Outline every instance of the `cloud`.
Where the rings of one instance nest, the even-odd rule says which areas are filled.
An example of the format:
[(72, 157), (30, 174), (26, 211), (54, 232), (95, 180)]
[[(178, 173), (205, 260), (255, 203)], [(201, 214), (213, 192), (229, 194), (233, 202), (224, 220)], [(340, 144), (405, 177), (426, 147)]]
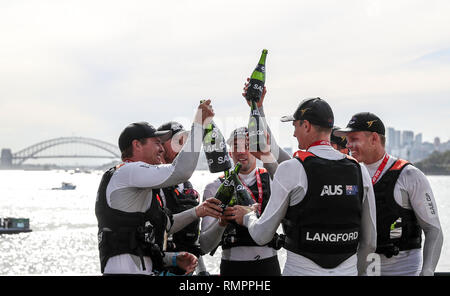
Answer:
[[(402, 110), (404, 121), (393, 120), (394, 124), (404, 125), (412, 116), (433, 135), (440, 135), (444, 141), (450, 137), (447, 131), (440, 129), (433, 120), (433, 105), (417, 107), (425, 100), (447, 108), (445, 100), (450, 95), (448, 61), (450, 42), (450, 27), (448, 20), (450, 5), (448, 1), (298, 1), (118, 1), (93, 0), (89, 1), (24, 1), (4, 2), (0, 4), (0, 86), (0, 136), (4, 145), (18, 149), (35, 142), (72, 133), (114, 142), (123, 127), (132, 121), (145, 120), (157, 125), (174, 118), (191, 118), (199, 99), (212, 98), (218, 122), (234, 118), (237, 125), (245, 125), (249, 110), (241, 95), (244, 82), (255, 66), (263, 48), (268, 48), (266, 114), (275, 118), (291, 113), (304, 97), (320, 96), (330, 101), (338, 118), (346, 118), (360, 109), (373, 109), (388, 116), (393, 108)], [(292, 142), (290, 126), (281, 125), (279, 138), (287, 145)], [(24, 137), (32, 127), (34, 131), (31, 139)]]

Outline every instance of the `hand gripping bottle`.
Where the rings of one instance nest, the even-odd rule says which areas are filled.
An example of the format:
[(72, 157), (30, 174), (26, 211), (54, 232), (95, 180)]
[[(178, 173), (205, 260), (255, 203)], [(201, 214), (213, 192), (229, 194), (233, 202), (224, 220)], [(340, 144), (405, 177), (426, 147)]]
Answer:
[(267, 49), (263, 49), (259, 62), (252, 74), (250, 80), (247, 90), (246, 95), (246, 99), (251, 103), (251, 109), (248, 126), (249, 136), (249, 148), (251, 152), (261, 151), (265, 151), (267, 144), (266, 137), (264, 133), (265, 129), (264, 122), (262, 121), (260, 113), (257, 107), (257, 103), (261, 98), (263, 92), (265, 81), (265, 64), (267, 53)]

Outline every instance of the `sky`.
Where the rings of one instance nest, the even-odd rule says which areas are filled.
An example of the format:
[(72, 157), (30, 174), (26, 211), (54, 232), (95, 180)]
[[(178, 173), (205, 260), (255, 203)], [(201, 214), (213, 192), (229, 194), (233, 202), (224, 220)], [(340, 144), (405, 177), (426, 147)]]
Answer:
[(147, 121), (156, 127), (169, 120), (177, 120), (188, 128), (200, 99), (210, 98), (216, 115), (215, 120), (226, 136), (236, 127), (248, 124), (249, 109), (241, 94), (244, 83), (255, 67), (264, 48), (269, 49), (266, 64), (266, 86), (268, 91), (264, 103), (266, 116), (278, 142), (283, 147), (296, 146), (291, 124), (278, 121), (281, 116), (292, 114), (303, 98), (320, 97), (330, 104), (334, 112), (336, 125), (344, 127), (355, 113), (369, 111), (378, 115), (386, 126), (422, 133), (424, 141), (433, 141), (437, 135), (443, 143), (450, 139), (450, 16), (450, 0), (407, 0), (385, 1), (364, 0), (268, 1), (220, 1), (206, 0), (126, 1), (96, 0), (14, 1), (0, 0), (0, 148), (9, 148), (16, 152), (38, 142), (60, 137), (76, 136), (94, 138), (115, 144), (122, 129), (131, 122)]

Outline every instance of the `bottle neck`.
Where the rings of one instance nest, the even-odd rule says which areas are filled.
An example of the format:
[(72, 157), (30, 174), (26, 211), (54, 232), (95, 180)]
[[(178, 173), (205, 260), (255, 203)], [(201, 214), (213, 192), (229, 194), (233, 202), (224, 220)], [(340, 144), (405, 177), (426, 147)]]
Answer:
[(267, 54), (267, 51), (265, 50), (264, 49), (262, 53), (259, 61), (258, 64), (265, 65), (266, 58)]

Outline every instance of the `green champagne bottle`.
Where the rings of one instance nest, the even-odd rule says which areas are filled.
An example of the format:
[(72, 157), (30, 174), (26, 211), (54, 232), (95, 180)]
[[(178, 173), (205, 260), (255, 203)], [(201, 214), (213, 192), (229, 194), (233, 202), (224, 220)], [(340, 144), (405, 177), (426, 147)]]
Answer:
[(248, 126), (249, 144), (249, 149), (251, 152), (260, 151), (266, 151), (267, 143), (266, 136), (264, 132), (266, 129), (255, 101), (251, 101), (251, 109)]
[[(249, 206), (255, 203), (255, 202), (243, 185), (238, 176), (238, 173), (233, 172), (232, 177), (233, 182), (234, 182), (236, 198), (236, 204), (239, 205), (245, 206)], [(238, 161), (238, 165), (240, 166), (241, 165)]]
[(234, 188), (234, 183), (232, 179), (232, 176), (233, 172), (229, 173), (225, 170), (225, 178), (221, 185), (219, 187), (215, 195), (215, 198), (219, 200), (221, 202), (220, 207), (221, 207), (223, 211), (228, 205), (232, 199), (234, 194), (235, 189)]
[(264, 87), (265, 81), (265, 66), (266, 58), (268, 51), (267, 49), (263, 49), (260, 59), (256, 67), (252, 73), (250, 79), (246, 95), (246, 100), (258, 102), (262, 95)]
[(227, 151), (225, 140), (220, 130), (212, 120), (209, 124), (207, 124), (203, 131), (203, 147), (207, 160), (209, 171), (212, 173), (214, 173), (227, 171), (232, 167), (229, 155)]

